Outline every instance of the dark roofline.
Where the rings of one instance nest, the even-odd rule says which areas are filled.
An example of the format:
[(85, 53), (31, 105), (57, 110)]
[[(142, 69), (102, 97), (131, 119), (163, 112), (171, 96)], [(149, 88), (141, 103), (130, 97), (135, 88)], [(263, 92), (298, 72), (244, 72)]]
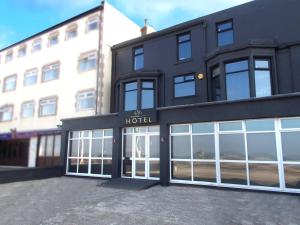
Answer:
[(102, 4), (91, 9), (75, 16), (61, 22), (57, 24), (39, 32), (19, 41), (8, 46), (2, 49), (0, 49), (0, 52), (4, 51), (22, 43), (23, 42), (27, 41), (41, 35), (46, 33), (50, 31), (58, 28), (64, 25), (72, 22), (80, 18), (95, 12), (98, 11), (102, 10), (104, 8), (104, 4), (102, 2)]
[(113, 50), (131, 45), (139, 44), (141, 42), (149, 40), (155, 38), (172, 33), (187, 29), (196, 25), (201, 24), (206, 25), (206, 21), (205, 18), (209, 17), (216, 14), (221, 13), (225, 11), (230, 10), (256, 2), (256, 0), (250, 0), (252, 1), (248, 2), (232, 7), (219, 11), (203, 16), (199, 17), (195, 19), (184, 22), (155, 32), (126, 41), (115, 45), (112, 48)]

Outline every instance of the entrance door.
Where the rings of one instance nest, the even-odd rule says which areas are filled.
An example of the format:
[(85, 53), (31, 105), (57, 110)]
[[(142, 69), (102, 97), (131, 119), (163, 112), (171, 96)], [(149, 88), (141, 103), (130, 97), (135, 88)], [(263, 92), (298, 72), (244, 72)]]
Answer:
[(159, 127), (144, 127), (141, 129), (132, 129), (133, 132), (124, 132), (124, 136), (123, 138), (124, 142), (123, 149), (123, 177), (129, 177), (143, 179), (159, 179), (160, 171), (160, 153), (159, 146), (160, 148), (159, 137)]

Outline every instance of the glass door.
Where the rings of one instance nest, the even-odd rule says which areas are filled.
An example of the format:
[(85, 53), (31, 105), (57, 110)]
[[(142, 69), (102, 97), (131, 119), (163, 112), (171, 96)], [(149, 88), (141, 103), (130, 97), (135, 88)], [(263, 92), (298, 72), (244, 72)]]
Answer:
[(142, 135), (138, 134), (136, 135), (134, 135), (134, 146), (133, 144), (134, 152), (133, 150), (134, 156), (134, 177), (141, 178), (147, 178), (147, 167), (146, 169), (147, 154), (146, 135)]

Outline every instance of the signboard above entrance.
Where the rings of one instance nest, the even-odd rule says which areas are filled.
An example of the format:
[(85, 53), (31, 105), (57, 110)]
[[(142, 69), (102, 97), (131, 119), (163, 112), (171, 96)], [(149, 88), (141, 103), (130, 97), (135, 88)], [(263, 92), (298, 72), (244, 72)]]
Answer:
[(157, 111), (155, 110), (134, 110), (136, 111), (126, 112), (122, 113), (120, 117), (121, 119), (121, 124), (127, 126), (146, 125), (154, 123), (158, 122), (157, 121)]

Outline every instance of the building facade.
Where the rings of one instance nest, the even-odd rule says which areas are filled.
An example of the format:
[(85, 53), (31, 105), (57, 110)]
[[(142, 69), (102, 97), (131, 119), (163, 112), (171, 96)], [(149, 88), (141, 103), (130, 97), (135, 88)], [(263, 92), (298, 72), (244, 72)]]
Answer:
[(65, 151), (66, 174), (84, 176), (137, 178), (142, 179), (158, 179), (162, 185), (177, 183), (286, 192), (300, 192), (300, 92), (300, 32), (298, 27), (300, 2), (296, 0), (258, 0), (200, 18), (113, 46), (112, 58), (111, 113), (107, 115), (63, 120), (64, 133), (62, 147)]
[(103, 2), (100, 6), (76, 16), (27, 38), (0, 51), (0, 86), (1, 90), (0, 99), (0, 165), (26, 166), (31, 167), (52, 166), (61, 164), (60, 146), (61, 142), (61, 119), (66, 118), (88, 116), (108, 113), (110, 109), (111, 56), (111, 45), (136, 37), (140, 35), (140, 28), (130, 20), (110, 5)]

